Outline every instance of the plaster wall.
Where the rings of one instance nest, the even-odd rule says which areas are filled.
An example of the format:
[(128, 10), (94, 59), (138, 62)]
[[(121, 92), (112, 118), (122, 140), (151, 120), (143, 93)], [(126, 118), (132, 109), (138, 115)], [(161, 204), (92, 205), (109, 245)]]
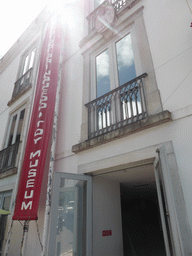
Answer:
[(80, 51), (72, 56), (66, 61), (64, 63), (63, 76), (61, 84), (60, 104), (59, 109), (58, 125), (57, 148), (56, 153), (57, 157), (65, 156), (71, 154), (71, 150), (72, 146), (76, 141), (80, 141), (80, 132), (81, 116), (82, 108), (81, 110), (82, 90), (82, 79), (83, 75), (82, 58)]
[[(26, 100), (31, 95), (32, 91), (33, 90), (30, 90), (22, 96), (19, 98), (9, 106), (7, 106), (7, 104), (11, 99), (14, 87), (14, 83), (17, 81), (18, 77), (19, 68), (23, 54), (27, 51), (33, 42), (32, 40), (32, 42), (31, 42), (24, 47), (20, 53), (16, 55), (16, 57), (10, 62), (5, 70), (1, 73), (0, 74), (0, 129), (1, 133), (0, 140), (0, 150), (3, 146), (4, 138), (5, 138), (7, 130), (9, 115), (23, 105)], [(5, 57), (5, 62), (9, 62), (9, 59), (6, 59), (6, 55)], [(35, 74), (32, 76), (35, 77)]]
[(8, 102), (11, 98), (14, 86), (14, 84), (16, 80), (18, 69), (19, 58), (18, 56), (2, 74), (0, 74), (0, 129), (1, 133), (0, 140), (0, 147), (1, 147), (3, 142), (4, 134), (6, 127), (9, 113), (9, 109), (10, 109), (7, 105)]
[[(154, 66), (158, 87), (159, 88), (164, 110), (174, 111), (187, 106), (191, 105), (192, 91), (191, 87), (192, 75), (192, 49), (191, 45), (192, 39), (192, 35), (190, 26), (191, 18), (191, 14), (186, 2), (177, 0), (173, 2), (169, 0), (164, 0), (159, 3), (155, 1), (145, 1), (144, 6), (144, 19)], [(192, 3), (189, 1), (190, 8), (192, 8)]]
[[(99, 177), (94, 177), (93, 182), (93, 256), (117, 256), (115, 255), (123, 256), (122, 230), (121, 217), (121, 212), (120, 191), (120, 187), (119, 183), (109, 181), (106, 179)], [(112, 236), (102, 236), (102, 230), (112, 230)]]
[[(191, 81), (192, 71), (191, 73), (192, 59), (191, 40), (192, 35), (190, 26), (187, 26), (190, 15), (189, 10), (185, 4), (180, 1), (173, 3), (169, 0), (164, 0), (160, 3), (149, 1), (141, 1), (133, 9), (139, 8), (143, 4), (144, 21), (146, 29), (156, 76), (158, 89), (160, 90), (160, 94), (163, 105), (163, 109), (172, 112), (178, 111), (191, 105), (192, 92)], [(85, 108), (81, 101), (83, 81), (82, 77), (83, 71), (83, 59), (79, 51), (78, 43), (82, 37), (82, 33), (78, 33), (75, 38), (74, 33), (68, 34), (65, 48), (68, 55), (64, 62), (64, 79), (62, 84), (61, 103), (59, 120), (57, 157), (65, 156), (71, 154), (71, 145), (78, 144), (80, 139), (82, 108)], [(68, 53), (72, 41), (73, 43), (71, 49)], [(78, 21), (82, 21), (78, 15)], [(178, 12), (180, 17), (178, 20)]]
[(5, 179), (1, 179), (0, 186), (0, 192), (4, 191), (11, 190), (14, 188), (15, 181), (17, 177), (15, 176), (17, 175), (11, 175), (13, 176), (9, 176)]
[[(192, 209), (191, 204), (192, 206), (191, 192), (192, 194), (191, 183), (192, 176), (191, 171), (191, 163), (192, 165), (191, 153), (192, 137), (191, 132), (189, 128), (192, 124), (192, 117), (190, 116), (185, 118), (162, 125), (157, 127), (151, 128), (146, 130), (132, 135), (100, 146), (81, 153), (79, 155), (77, 163), (79, 167), (79, 172), (89, 172), (95, 170), (98, 170), (103, 168), (101, 164), (102, 160), (108, 160), (109, 166), (116, 165), (115, 161), (115, 157), (121, 157), (126, 162), (134, 162), (134, 159), (128, 160), (124, 159), (123, 156), (126, 157), (126, 153), (136, 152), (138, 155), (140, 149), (146, 149), (151, 146), (160, 144), (167, 141), (172, 141), (178, 167), (178, 170), (181, 181), (183, 191), (187, 209), (189, 220), (192, 228), (192, 220), (191, 215)], [(86, 166), (90, 166), (90, 170), (83, 170), (83, 167), (86, 163)], [(143, 158), (146, 159), (152, 156), (145, 155)], [(156, 157), (155, 148), (153, 157)], [(98, 166), (94, 169), (92, 166)], [(140, 158), (142, 159), (142, 155)]]
[[(71, 151), (71, 147), (79, 142), (80, 138), (82, 109), (83, 107), (81, 101), (82, 97), (83, 69), (83, 59), (78, 50), (68, 57), (64, 63), (64, 78), (62, 88), (58, 128), (58, 134), (56, 164), (56, 171), (73, 172), (79, 172), (79, 166), (95, 162), (104, 159), (108, 159), (145, 148), (172, 140), (177, 162), (182, 186), (186, 203), (190, 224), (192, 228), (192, 200), (191, 195), (192, 191), (190, 181), (192, 177), (191, 170), (192, 161), (191, 154), (192, 136), (189, 128), (192, 124), (192, 108), (191, 104), (192, 92), (191, 86), (192, 76), (191, 68), (192, 64), (192, 55), (191, 42), (192, 37), (190, 25), (190, 15), (189, 10), (185, 3), (180, 1), (173, 2), (169, 0), (164, 0), (160, 2), (148, 1), (141, 1), (138, 5), (144, 5), (143, 11), (145, 24), (157, 81), (157, 85), (159, 90), (164, 110), (168, 110), (172, 113), (173, 121), (169, 123), (165, 124), (136, 133), (124, 138), (113, 141), (75, 155)], [(78, 49), (77, 44), (73, 49)]]
[[(83, 171), (79, 166), (87, 165), (108, 159), (113, 163), (112, 159), (116, 157), (121, 157), (129, 153), (138, 151), (168, 141), (172, 141), (176, 157), (190, 224), (192, 229), (192, 200), (191, 195), (192, 191), (191, 184), (192, 174), (191, 170), (192, 162), (191, 154), (192, 146), (192, 137), (190, 129), (192, 125), (192, 110), (191, 106), (192, 91), (191, 87), (192, 75), (191, 69), (192, 65), (192, 51), (191, 47), (192, 35), (190, 26), (191, 18), (189, 10), (185, 4), (185, 1), (178, 1), (164, 0), (160, 2), (146, 0), (148, 1), (140, 1), (139, 6), (144, 5), (144, 19), (158, 87), (163, 105), (163, 109), (171, 111), (173, 118), (172, 122), (140, 132), (131, 135), (108, 143), (80, 153), (76, 155), (71, 152), (72, 145), (79, 143), (81, 135), (82, 103), (83, 67), (83, 58), (80, 52), (79, 43), (83, 36), (83, 29), (84, 17), (82, 17), (83, 10), (76, 14), (75, 23), (78, 24), (72, 32), (68, 31), (66, 35), (66, 54), (64, 57), (64, 63), (58, 125), (55, 171), (60, 171), (77, 173), (92, 172), (91, 166), (88, 171)], [(10, 65), (0, 76), (1, 95), (0, 108), (0, 146), (2, 145), (7, 124), (9, 112), (15, 108), (15, 103), (11, 107), (7, 107), (7, 102), (11, 99), (14, 83), (16, 80), (20, 58), (25, 49), (14, 60)], [(95, 207), (104, 208), (109, 200), (119, 203), (118, 198), (111, 198), (113, 191), (118, 189), (118, 186), (110, 187), (105, 180), (97, 179), (94, 186), (94, 195), (102, 196), (101, 186), (109, 196), (102, 201), (95, 197), (94, 202)], [(108, 221), (104, 222), (100, 219), (94, 229), (94, 238), (101, 243), (101, 248), (94, 248), (95, 255), (101, 255), (109, 245), (115, 244), (113, 237), (106, 237), (106, 240), (102, 239), (100, 230), (111, 229)], [(30, 229), (31, 244), (28, 244), (28, 251), (35, 250), (34, 254), (39, 251), (40, 247), (35, 245), (38, 242), (37, 233), (33, 238), (36, 228), (33, 223)], [(15, 181), (15, 176), (9, 179), (1, 180), (1, 183), (4, 188)], [(40, 214), (40, 225), (42, 229), (43, 217), (43, 210)], [(119, 255), (115, 250), (108, 255)], [(117, 238), (116, 242), (120, 248), (121, 246)], [(12, 237), (17, 240), (16, 232)], [(16, 103), (21, 104), (23, 98)], [(43, 208), (43, 203), (41, 203), (39, 208)], [(118, 230), (114, 225), (113, 230)], [(12, 253), (15, 256), (13, 246)], [(156, 155), (154, 150), (153, 158)], [(115, 212), (118, 216), (121, 213)], [(112, 207), (112, 202), (108, 207)], [(94, 216), (95, 221), (98, 216)], [(98, 170), (101, 168), (98, 164)], [(25, 97), (29, 96), (27, 93)]]
[[(149, 0), (139, 2), (138, 7), (144, 5), (143, 13), (148, 39), (156, 76), (158, 89), (159, 89), (164, 110), (169, 110), (172, 114), (173, 118), (173, 122), (149, 129), (86, 151), (81, 153), (74, 157), (71, 151), (71, 146), (75, 144), (79, 143), (82, 109), (81, 105), (82, 87), (82, 71), (83, 62), (79, 52), (70, 57), (64, 64), (64, 79), (59, 121), (59, 125), (57, 151), (57, 167), (66, 166), (74, 166), (69, 170), (75, 173), (80, 165), (120, 155), (167, 141), (172, 140), (175, 152), (187, 207), (191, 228), (192, 226), (192, 219), (191, 215), (192, 207), (191, 190), (189, 181), (192, 177), (190, 169), (192, 162), (190, 154), (192, 138), (189, 127), (192, 125), (192, 110), (191, 105), (192, 91), (191, 87), (192, 75), (191, 69), (192, 63), (192, 50), (191, 46), (192, 36), (190, 25), (191, 18), (189, 10), (186, 3), (178, 0), (174, 3), (169, 0), (163, 0), (161, 3)], [(62, 171), (66, 171), (64, 167)]]
[(14, 86), (15, 81), (16, 83), (17, 78), (20, 56), (17, 56), (4, 71), (4, 72), (0, 74), (0, 78), (1, 94), (1, 98), (2, 98), (0, 103), (1, 111), (3, 111), (7, 108), (7, 104), (8, 102), (11, 98)]

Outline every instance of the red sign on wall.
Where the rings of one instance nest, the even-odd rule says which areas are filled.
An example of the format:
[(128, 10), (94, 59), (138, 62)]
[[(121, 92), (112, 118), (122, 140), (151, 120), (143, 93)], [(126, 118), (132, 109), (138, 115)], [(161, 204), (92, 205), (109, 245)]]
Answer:
[(56, 20), (52, 19), (49, 22), (46, 32), (42, 48), (36, 92), (34, 102), (30, 124), (22, 168), (20, 178), (16, 201), (15, 211), (14, 213), (13, 220), (36, 220), (43, 176), (44, 169), (50, 135), (52, 134), (52, 127), (55, 104), (60, 58), (61, 38), (61, 28)]
[(112, 230), (103, 230), (102, 232), (102, 236), (112, 236)]

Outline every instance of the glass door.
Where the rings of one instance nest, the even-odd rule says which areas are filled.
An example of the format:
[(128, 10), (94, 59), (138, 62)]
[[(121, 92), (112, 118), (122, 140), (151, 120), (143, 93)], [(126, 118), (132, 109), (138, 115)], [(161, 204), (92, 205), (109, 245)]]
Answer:
[(162, 226), (164, 239), (166, 251), (166, 256), (171, 256), (175, 255), (174, 250), (174, 243), (172, 234), (171, 229), (170, 213), (169, 212), (168, 203), (166, 195), (166, 190), (164, 180), (164, 176), (166, 175), (164, 170), (167, 169), (164, 165), (164, 169), (163, 170), (163, 166), (166, 162), (164, 153), (162, 147), (160, 152), (159, 148), (157, 151), (158, 155), (158, 158), (156, 158), (155, 165), (155, 175), (157, 190), (158, 200), (159, 202), (160, 214)]
[(92, 226), (91, 213), (92, 205), (91, 207), (92, 199), (92, 179), (90, 176), (74, 174), (62, 173), (56, 172), (54, 176), (53, 192), (52, 197), (51, 218), (49, 238), (48, 255), (53, 256), (91, 256), (92, 246)]

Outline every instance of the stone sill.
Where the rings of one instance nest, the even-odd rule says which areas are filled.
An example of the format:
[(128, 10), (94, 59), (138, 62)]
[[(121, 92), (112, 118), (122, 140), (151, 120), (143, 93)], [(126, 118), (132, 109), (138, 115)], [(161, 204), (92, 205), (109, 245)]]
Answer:
[(2, 179), (9, 176), (13, 175), (17, 173), (17, 168), (15, 167), (16, 168), (12, 168), (5, 171), (2, 171), (0, 174), (0, 179)]
[(95, 147), (114, 140), (117, 139), (130, 135), (135, 133), (161, 124), (166, 123), (172, 120), (170, 112), (166, 110), (157, 114), (148, 117), (135, 123), (133, 123), (115, 130), (87, 140), (78, 144), (72, 146), (72, 152), (77, 154), (78, 153)]
[(28, 86), (19, 93), (7, 103), (7, 106), (9, 106), (19, 98), (32, 88), (32, 86), (30, 83)]

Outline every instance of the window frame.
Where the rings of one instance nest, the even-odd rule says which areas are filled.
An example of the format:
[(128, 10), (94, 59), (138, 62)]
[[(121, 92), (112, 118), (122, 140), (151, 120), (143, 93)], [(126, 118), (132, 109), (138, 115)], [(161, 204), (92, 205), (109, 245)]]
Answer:
[(22, 111), (25, 110), (24, 119), (23, 117), (23, 122), (21, 130), (21, 137), (22, 137), (24, 124), (26, 116), (26, 104), (22, 106), (16, 110), (11, 113), (10, 114), (8, 121), (8, 127), (7, 132), (5, 137), (4, 148), (7, 148), (8, 146), (9, 140), (11, 129), (13, 118), (16, 114), (17, 116), (16, 122), (15, 126), (12, 140), (11, 144), (12, 146), (15, 142), (16, 144), (16, 137), (18, 129), (20, 117)]
[[(34, 67), (34, 65), (37, 53), (37, 47), (36, 43), (34, 44), (26, 51), (25, 52), (22, 56), (21, 58), (21, 62), (19, 63), (21, 63), (19, 67), (18, 77), (17, 77), (18, 79), (24, 75), (29, 69)], [(32, 67), (30, 67), (32, 52), (34, 52), (35, 49), (35, 54), (33, 59), (33, 63)], [(29, 56), (29, 58), (26, 68), (25, 73), (24, 71), (25, 65), (25, 61), (27, 56)]]
[(110, 91), (118, 87), (119, 87), (118, 62), (117, 64), (117, 62), (116, 43), (122, 39), (129, 34), (131, 35), (132, 50), (133, 50), (135, 68), (136, 72), (136, 77), (142, 74), (141, 61), (140, 62), (138, 47), (135, 33), (133, 25), (130, 26), (125, 28), (120, 34), (120, 36), (116, 34), (113, 39), (108, 41), (103, 45), (95, 50), (91, 55), (91, 60), (90, 67), (91, 65), (90, 74), (91, 79), (90, 94), (90, 101), (96, 99), (97, 97), (97, 88), (96, 61), (96, 57), (98, 56), (108, 49), (109, 51), (109, 63), (110, 87)]
[[(131, 34), (132, 44), (135, 61), (136, 75), (140, 74), (145, 75), (143, 90), (144, 90), (145, 106), (147, 117), (159, 115), (159, 113), (167, 114), (163, 112), (162, 102), (157, 84), (155, 71), (148, 37), (145, 25), (144, 16), (144, 7), (139, 0), (136, 5), (132, 8), (125, 7), (117, 13), (116, 18), (111, 28), (113, 29), (107, 28), (105, 32), (99, 32), (95, 29), (91, 30), (80, 43), (80, 47), (83, 58), (83, 64), (84, 68), (83, 77), (83, 88), (82, 111), (81, 140), (81, 142), (89, 140), (89, 122), (88, 118), (89, 114), (89, 110), (86, 105), (96, 99), (96, 94), (94, 90), (95, 85), (94, 81), (95, 77), (94, 73), (93, 58), (98, 53), (103, 51), (101, 50), (106, 48), (108, 42), (117, 39), (116, 42), (121, 38), (117, 35), (124, 35), (130, 32)], [(89, 20), (90, 17), (86, 18)]]

